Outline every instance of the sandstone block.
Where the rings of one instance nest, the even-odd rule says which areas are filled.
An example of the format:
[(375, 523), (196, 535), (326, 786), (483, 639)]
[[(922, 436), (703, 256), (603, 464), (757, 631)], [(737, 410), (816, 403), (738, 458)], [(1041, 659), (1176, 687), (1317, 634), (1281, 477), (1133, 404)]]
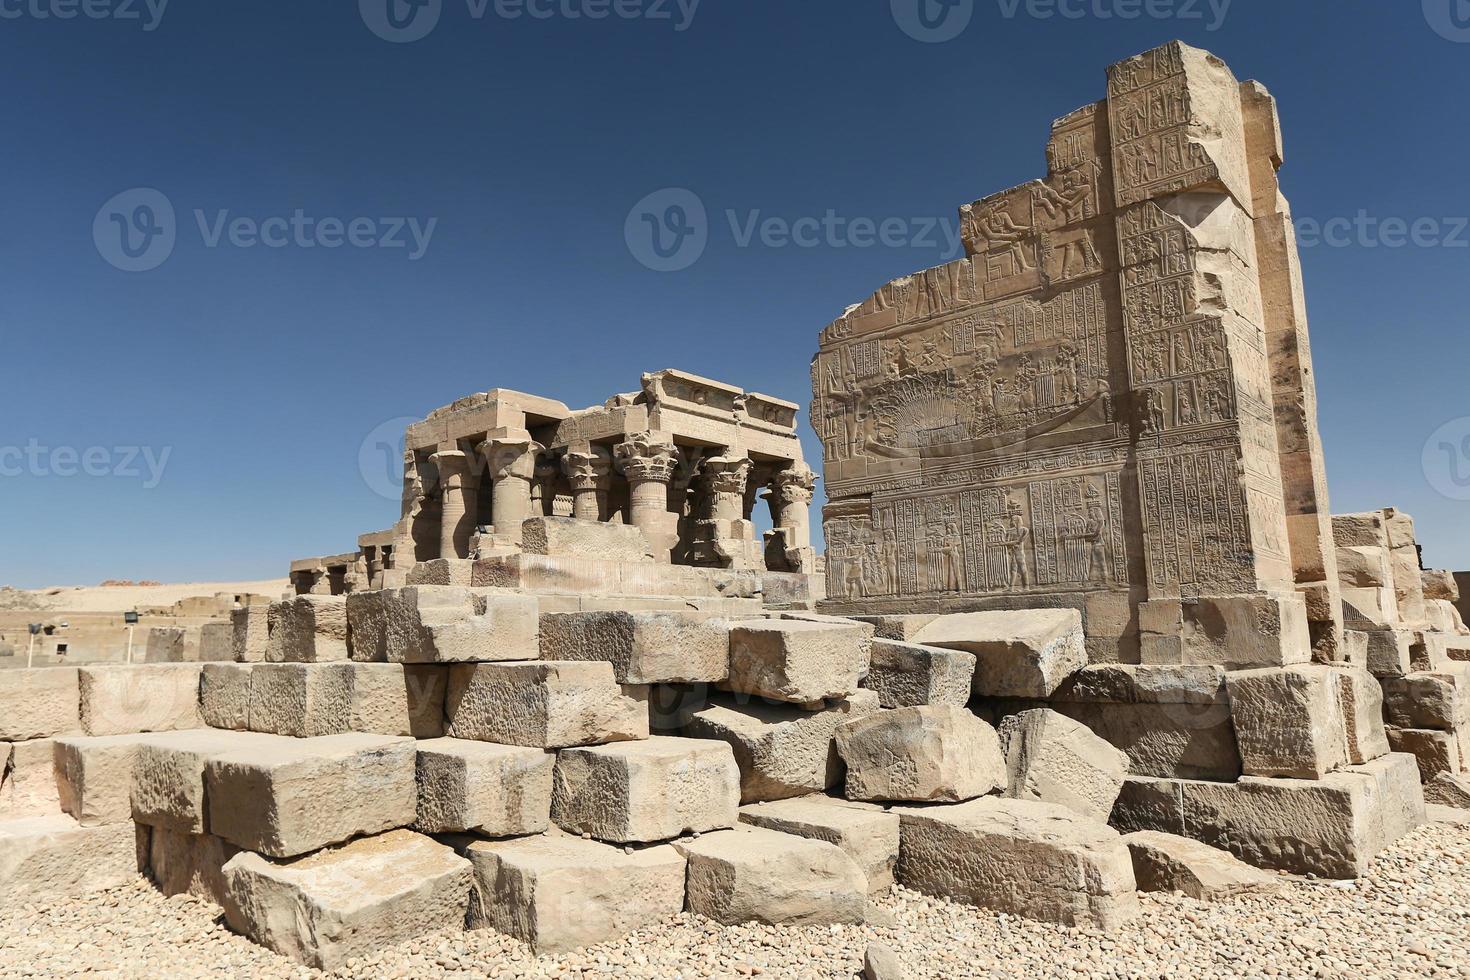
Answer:
[(77, 668), (49, 667), (34, 669), (6, 671), (0, 689), (0, 741), (23, 741), (76, 732), (80, 725), (79, 700), (79, 677)]
[(130, 795), (135, 762), (140, 748), (152, 735), (131, 734), (104, 736), (73, 736), (58, 738), (53, 742), (55, 776), (61, 810), (75, 818), (81, 826), (96, 826), (126, 822), (131, 819)]
[(525, 554), (543, 556), (619, 562), (653, 563), (653, 551), (643, 532), (633, 525), (559, 517), (535, 517), (522, 523), (522, 549)]
[(1337, 680), (1329, 668), (1312, 665), (1233, 672), (1227, 675), (1232, 715), (1246, 775), (1319, 779), (1346, 761), (1347, 748)]
[(346, 598), (341, 596), (299, 595), (270, 604), (268, 612), (268, 640), (266, 658), (268, 662), (313, 663), (349, 660), (348, 629)]
[(563, 750), (558, 754), (551, 816), (562, 830), (616, 843), (649, 843), (672, 839), (686, 833), (732, 828), (738, 821), (740, 773), (729, 745), (720, 741), (657, 736), (646, 740)]
[(1189, 838), (1153, 831), (1139, 831), (1124, 836), (1123, 840), (1130, 850), (1138, 890), (1145, 892), (1179, 892), (1201, 902), (1226, 901), (1245, 894), (1275, 893), (1284, 890), (1284, 884), (1279, 878), (1247, 865), (1228, 852)]
[(743, 827), (679, 841), (674, 846), (688, 859), (688, 909), (725, 926), (754, 921), (771, 925), (806, 926), (861, 923), (866, 909), (867, 881), (860, 867), (838, 847), (825, 841), (751, 827)]
[(898, 955), (891, 947), (878, 943), (869, 943), (865, 951), (864, 958), (863, 980), (904, 980), (905, 975)]
[(734, 692), (799, 704), (809, 704), (829, 698), (843, 698), (855, 693), (871, 665), (865, 655), (866, 630), (859, 624), (822, 623), (790, 620), (745, 622), (735, 625), (730, 631), (730, 674), (727, 687)]
[(274, 737), (254, 733), (201, 729), (153, 736), (139, 743), (131, 769), (131, 816), (137, 823), (168, 828), (186, 834), (201, 834), (206, 831), (205, 766), (209, 759), (238, 749), (279, 744)]
[(324, 664), (278, 663), (255, 665), (251, 669), (250, 727), (256, 731), (296, 737), (309, 737), (353, 731), (375, 734), (438, 737), (443, 734), (443, 709), (448, 680), (443, 668), (430, 665), (337, 662)]
[(842, 762), (833, 739), (840, 724), (879, 711), (876, 693), (864, 690), (822, 711), (808, 711), (792, 706), (759, 704), (740, 705), (732, 698), (723, 696), (704, 708), (690, 714), (682, 732), (694, 738), (721, 739), (731, 746), (741, 773), (741, 803), (803, 796), (835, 787), (842, 779)]
[(1413, 648), (1418, 639), (1413, 631), (1398, 629), (1369, 629), (1360, 631), (1366, 640), (1366, 668), (1378, 678), (1401, 676), (1413, 671), (1415, 659)]
[(1452, 807), (1470, 811), (1470, 776), (1441, 772), (1423, 786), (1423, 790), (1426, 803)]
[(554, 954), (611, 940), (659, 922), (684, 910), (686, 859), (670, 845), (625, 852), (621, 849), (576, 837), (556, 835), (470, 843), (464, 852), (473, 865), (480, 895), (470, 914), (470, 928), (489, 927), (527, 943), (539, 954)]
[(55, 815), (61, 811), (59, 782), (55, 767), (55, 739), (48, 738), (21, 741), (10, 744), (9, 767), (0, 783), (0, 819)]
[(325, 970), (335, 970), (347, 961), (428, 933), (462, 925), (467, 915), (472, 879), (471, 865), (449, 848), (417, 833), (395, 830), (289, 861), (274, 861), (253, 853), (236, 854), (223, 868), (229, 895), (224, 911), (232, 928), (285, 957)]
[(1391, 586), (1373, 586), (1369, 587), (1346, 587), (1342, 589), (1342, 596), (1345, 626), (1355, 630), (1371, 631), (1395, 628), (1400, 624), (1396, 596)]
[(56, 814), (0, 821), (0, 906), (57, 902), (128, 884), (138, 873), (136, 829), (128, 822), (84, 828), (68, 815)]
[(352, 594), (347, 599), (347, 613), (352, 632), (354, 658), (361, 661), (385, 661), (399, 663), (446, 663), (537, 660), (538, 603), (534, 595), (491, 595), (464, 587), (444, 586), (412, 586), (404, 588)]
[(199, 706), (202, 665), (197, 664), (151, 664), (128, 666), (91, 666), (78, 668), (82, 728), (88, 735), (105, 735), (192, 729), (203, 727)]
[(662, 684), (724, 681), (729, 675), (730, 625), (722, 620), (696, 614), (660, 612), (579, 612), (547, 614), (541, 617), (540, 656), (549, 661), (607, 661), (613, 664), (616, 680), (623, 684)]
[(1135, 915), (1138, 910), (1131, 856), (1118, 832), (1056, 804), (992, 797), (948, 807), (894, 808), (901, 818), (901, 846), (897, 880), (906, 887), (951, 900), (1072, 927), (1113, 929)]
[(1384, 686), (1363, 667), (1333, 666), (1330, 670), (1337, 682), (1337, 697), (1344, 726), (1346, 761), (1354, 765), (1364, 764), (1387, 754), (1390, 749), (1384, 726)]
[(234, 662), (233, 638), (234, 630), (232, 623), (204, 623), (199, 630), (199, 653), (197, 659), (201, 662)]
[(1306, 601), (1300, 592), (1153, 600), (1139, 605), (1142, 661), (1146, 664), (1220, 665), (1234, 670), (1285, 666), (1310, 662), (1312, 646)]
[(1037, 709), (1006, 717), (998, 732), (1007, 772), (1006, 793), (1007, 797), (1057, 804), (1095, 821), (1106, 823), (1129, 768), (1128, 756), (1078, 722), (1050, 709)]
[(996, 731), (966, 708), (946, 705), (898, 709), (878, 712), (840, 725), (835, 734), (838, 751), (847, 767), (845, 794), (853, 800), (955, 802), (980, 796), (1006, 784), (1005, 764)]
[(555, 748), (648, 738), (649, 720), (645, 689), (617, 685), (611, 664), (588, 662), (538, 662), (510, 664), (465, 664), (452, 667), (447, 698), (448, 735), (452, 737), (544, 748)]
[(1388, 550), (1380, 546), (1350, 546), (1339, 546), (1336, 550), (1339, 581), (1344, 589), (1365, 589), (1392, 588), (1393, 576)]
[(251, 680), (254, 663), (217, 664), (211, 663), (203, 665), (200, 688), (200, 712), (203, 723), (211, 728), (250, 731)]
[(1459, 775), (1465, 763), (1463, 747), (1457, 732), (1419, 729), (1404, 729), (1389, 727), (1386, 732), (1393, 753), (1407, 753), (1416, 759), (1422, 782), (1429, 783), (1441, 774)]
[(820, 795), (802, 797), (747, 805), (740, 808), (740, 822), (753, 826), (828, 842), (837, 846), (858, 864), (867, 879), (869, 894), (886, 891), (894, 884), (894, 874), (899, 852), (899, 817), (878, 806)]
[(913, 634), (911, 642), (968, 652), (977, 656), (973, 692), (980, 697), (1049, 697), (1071, 675), (1088, 664), (1080, 613), (1070, 609), (1042, 609), (1038, 610), (994, 611), (938, 616)]
[(223, 870), (225, 864), (240, 851), (235, 846), (214, 835), (185, 833), (160, 826), (150, 826), (148, 830), (148, 876), (165, 896), (188, 894), (224, 907), (228, 897)]
[(543, 833), (549, 828), (555, 755), (546, 750), (440, 737), (417, 742), (418, 803), (416, 829), (426, 833), (472, 832), (492, 837), (510, 837)]
[(1459, 587), (1456, 581), (1454, 573), (1446, 570), (1422, 570), (1421, 576), (1422, 585), (1426, 600), (1447, 601), (1453, 604), (1459, 601), (1461, 597)]
[(1470, 722), (1470, 664), (1455, 663), (1439, 671), (1411, 673), (1401, 677), (1388, 677), (1381, 679), (1386, 722), (1397, 728), (1420, 728), (1452, 731)]
[(233, 659), (240, 663), (265, 662), (269, 647), (269, 605), (252, 605), (233, 610), (231, 614)]
[(414, 740), (362, 734), (343, 734), (285, 742), (272, 740), (215, 756), (206, 761), (205, 789), (209, 831), (242, 848), (273, 857), (292, 857), (358, 836), (407, 826), (415, 822), (416, 789)]
[(915, 637), (920, 630), (938, 618), (938, 614), (908, 614), (904, 615), (866, 615), (852, 616), (855, 620), (867, 623), (874, 628), (875, 639), (884, 639), (901, 642), (916, 642)]
[(965, 706), (970, 699), (976, 667), (976, 657), (970, 653), (882, 639), (872, 644), (872, 666), (864, 686), (877, 692), (883, 708), (895, 708), (939, 704)]

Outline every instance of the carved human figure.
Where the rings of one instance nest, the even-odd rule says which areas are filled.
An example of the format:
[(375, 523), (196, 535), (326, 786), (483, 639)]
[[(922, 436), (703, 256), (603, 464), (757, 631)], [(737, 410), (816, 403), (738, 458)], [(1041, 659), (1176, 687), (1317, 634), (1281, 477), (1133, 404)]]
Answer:
[(1011, 587), (1024, 587), (1030, 584), (1029, 564), (1026, 553), (1030, 535), (1030, 530), (1025, 521), (1023, 506), (1018, 502), (1012, 499), (1008, 504), (1006, 531), (1003, 543), (1007, 552), (1009, 579), (1007, 584)]
[(1032, 230), (1017, 224), (1003, 203), (994, 203), (982, 210), (976, 219), (980, 235), (985, 239), (989, 252), (1001, 252), (1010, 262), (1009, 270), (1002, 271), (1001, 276), (1016, 275), (1035, 268), (1027, 255), (1025, 243)]
[(1105, 536), (1107, 525), (1106, 512), (1102, 504), (1101, 495), (1095, 486), (1089, 485), (1086, 495), (1086, 519), (1084, 527), (1085, 539), (1087, 543), (1087, 560), (1086, 581), (1090, 583), (1105, 582), (1107, 575), (1107, 561)]
[(952, 592), (964, 591), (962, 544), (958, 525), (952, 522), (944, 524), (944, 536), (940, 547), (941, 591)]

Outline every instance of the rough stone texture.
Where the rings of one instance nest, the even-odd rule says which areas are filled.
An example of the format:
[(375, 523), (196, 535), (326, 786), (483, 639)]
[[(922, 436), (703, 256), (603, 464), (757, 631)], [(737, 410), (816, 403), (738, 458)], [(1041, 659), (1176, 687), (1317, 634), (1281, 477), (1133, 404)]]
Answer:
[(1470, 722), (1470, 664), (1453, 663), (1438, 671), (1412, 673), (1402, 677), (1382, 678), (1384, 716), (1388, 724), (1400, 728), (1420, 728), (1453, 731)]
[(1143, 664), (1219, 665), (1232, 669), (1277, 667), (1310, 662), (1312, 655), (1312, 641), (1306, 602), (1301, 592), (1152, 600), (1139, 606), (1139, 621)]
[(1422, 782), (1427, 784), (1442, 774), (1457, 775), (1463, 770), (1466, 761), (1460, 738), (1455, 732), (1420, 729), (1402, 729), (1390, 727), (1387, 731), (1387, 736), (1393, 752), (1410, 754), (1416, 761)]
[(417, 790), (415, 775), (415, 742), (411, 739), (359, 734), (342, 734), (302, 740), (274, 741), (240, 748), (206, 760), (205, 779), (209, 831), (240, 847), (273, 857), (292, 857), (354, 837), (408, 826), (414, 822)]
[(76, 732), (80, 725), (79, 702), (79, 680), (77, 668), (48, 667), (34, 669), (5, 671), (0, 689), (0, 741), (23, 741)]
[(268, 662), (313, 663), (349, 660), (347, 607), (345, 596), (299, 595), (270, 605), (268, 613), (269, 635), (266, 657)]
[(688, 909), (726, 926), (751, 921), (787, 926), (825, 925), (862, 922), (866, 906), (867, 880), (858, 865), (837, 846), (823, 841), (749, 826), (679, 841), (674, 845), (688, 860)]
[(223, 869), (225, 864), (239, 852), (238, 848), (213, 835), (184, 833), (159, 826), (147, 827), (149, 841), (146, 873), (158, 889), (168, 896), (188, 894), (222, 907), (226, 906), (228, 894)]
[(740, 822), (761, 828), (826, 841), (837, 846), (856, 862), (867, 878), (869, 895), (885, 891), (894, 884), (894, 871), (898, 859), (900, 835), (898, 815), (887, 812), (879, 806), (820, 795), (802, 797), (747, 805), (740, 808)]
[(68, 815), (58, 814), (0, 821), (0, 906), (23, 903), (63, 902), (88, 893), (121, 886), (136, 876), (138, 869), (136, 831), (129, 822), (84, 828)]
[(411, 586), (406, 588), (352, 594), (347, 597), (347, 616), (352, 629), (353, 657), (360, 661), (386, 661), (398, 663), (446, 663), (535, 660), (538, 656), (538, 601), (533, 595), (489, 595), (459, 586)]
[(872, 943), (867, 946), (864, 956), (863, 980), (903, 980), (905, 974), (897, 954), (892, 948), (882, 944)]
[(295, 737), (312, 737), (351, 731), (388, 735), (408, 735), (429, 738), (442, 736), (447, 680), (444, 669), (430, 665), (337, 662), (324, 664), (262, 664), (251, 667), (251, 706), (249, 719), (251, 730)]
[(1424, 794), (1426, 802), (1470, 811), (1470, 778), (1463, 774), (1454, 775), (1441, 772), (1424, 785)]
[(1246, 775), (1319, 779), (1347, 761), (1345, 727), (1336, 676), (1327, 667), (1309, 665), (1235, 672), (1226, 675), (1232, 715)]
[(1179, 892), (1199, 901), (1212, 902), (1229, 900), (1245, 894), (1276, 893), (1285, 889), (1281, 879), (1245, 864), (1228, 852), (1189, 838), (1152, 831), (1141, 831), (1126, 835), (1123, 839), (1131, 853), (1135, 877), (1139, 891)]
[(730, 631), (730, 674), (727, 687), (734, 692), (798, 704), (808, 704), (830, 698), (844, 698), (856, 692), (870, 667), (866, 642), (869, 633), (858, 623), (780, 620), (737, 624)]
[(684, 909), (686, 862), (682, 854), (668, 845), (625, 852), (609, 845), (562, 835), (547, 835), (500, 842), (474, 841), (463, 852), (474, 866), (480, 897), (471, 909), (470, 928), (493, 928), (530, 945), (538, 953), (558, 953), (610, 940), (654, 924)]
[(202, 834), (208, 829), (205, 794), (205, 767), (209, 760), (225, 753), (257, 746), (268, 747), (282, 743), (271, 736), (209, 729), (155, 735), (140, 743), (133, 761), (131, 787), (131, 816), (139, 824), (164, 827), (186, 834)]
[(418, 799), (416, 829), (426, 833), (474, 832), (495, 838), (540, 834), (549, 828), (555, 754), (540, 749), (448, 738), (418, 741), (417, 748)]
[(723, 740), (731, 746), (741, 773), (741, 803), (745, 803), (802, 796), (836, 787), (842, 781), (843, 765), (834, 741), (835, 730), (844, 722), (880, 711), (876, 694), (864, 690), (821, 711), (808, 711), (792, 706), (753, 703), (742, 705), (731, 697), (720, 697), (707, 707), (690, 713), (682, 731), (691, 737)]
[(969, 653), (884, 639), (875, 639), (872, 645), (872, 666), (863, 686), (877, 692), (884, 708), (912, 707), (933, 704), (966, 705), (970, 700), (976, 665), (976, 657)]
[(995, 730), (966, 708), (947, 705), (885, 710), (840, 725), (835, 734), (838, 751), (847, 767), (845, 793), (849, 799), (873, 801), (899, 801), (957, 802), (980, 796), (1006, 784), (1006, 767)]
[(468, 664), (452, 666), (447, 698), (448, 736), (544, 748), (556, 748), (648, 738), (650, 728), (646, 688), (618, 686), (611, 664), (588, 662), (539, 662), (522, 664)]
[(90, 666), (78, 668), (82, 729), (89, 735), (106, 735), (201, 728), (203, 724), (199, 708), (199, 696), (202, 664), (151, 664), (127, 666)]
[(536, 517), (522, 523), (522, 549), (525, 554), (533, 555), (621, 562), (653, 563), (653, 550), (640, 528), (631, 525), (558, 517)]
[(1412, 631), (1401, 629), (1370, 629), (1361, 631), (1366, 643), (1364, 666), (1377, 677), (1383, 678), (1406, 675), (1414, 670), (1416, 634)]
[(200, 687), (200, 715), (204, 724), (213, 728), (246, 731), (250, 731), (250, 715), (253, 663), (216, 664), (212, 663), (202, 667)]
[(562, 750), (557, 757), (551, 817), (562, 830), (616, 843), (652, 843), (671, 839), (686, 833), (732, 828), (738, 821), (740, 773), (729, 745), (720, 741), (657, 736), (643, 741)]
[(901, 819), (901, 847), (897, 878), (904, 886), (944, 898), (1038, 920), (1085, 928), (1114, 929), (1138, 912), (1131, 856), (1118, 832), (1055, 804), (991, 797), (947, 807), (895, 807)]
[(252, 605), (233, 610), (231, 614), (232, 628), (232, 654), (235, 661), (241, 663), (261, 662), (266, 660), (269, 647), (269, 605)]
[(1084, 817), (1106, 823), (1130, 766), (1128, 756), (1076, 721), (1052, 710), (1038, 709), (1007, 717), (997, 730), (1007, 772), (1006, 796), (1062, 805)]
[(1040, 609), (968, 613), (939, 616), (912, 634), (913, 643), (971, 652), (977, 657), (973, 691), (978, 696), (1001, 697), (1049, 697), (1071, 675), (1088, 664), (1080, 614), (1072, 609)]
[(1361, 765), (1387, 754), (1390, 748), (1384, 725), (1384, 686), (1362, 667), (1334, 666), (1330, 669), (1337, 682), (1337, 697), (1344, 726), (1346, 760), (1349, 764)]
[(223, 867), (229, 895), (224, 911), (231, 927), (285, 957), (326, 970), (336, 969), (348, 960), (465, 921), (472, 881), (471, 864), (440, 843), (409, 831), (396, 830), (282, 863), (251, 853), (239, 853)]
[(730, 626), (726, 621), (696, 614), (657, 612), (584, 612), (547, 614), (541, 617), (540, 654), (547, 661), (611, 661), (619, 684), (652, 684), (718, 682), (729, 677), (730, 651)]
[(0, 783), (0, 819), (55, 815), (61, 811), (59, 786), (55, 770), (55, 739), (45, 738), (11, 743), (9, 766)]
[(53, 741), (54, 767), (60, 809), (86, 827), (127, 822), (132, 818), (130, 798), (134, 768), (139, 749), (149, 739), (158, 736), (136, 735), (91, 736), (73, 736), (57, 738)]

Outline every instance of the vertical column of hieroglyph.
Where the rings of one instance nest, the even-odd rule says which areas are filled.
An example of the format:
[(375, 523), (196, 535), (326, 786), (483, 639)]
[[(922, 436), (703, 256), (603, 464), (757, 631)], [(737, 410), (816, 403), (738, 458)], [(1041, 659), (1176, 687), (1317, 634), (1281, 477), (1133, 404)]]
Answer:
[(1212, 55), (1176, 42), (1110, 67), (1108, 100), (1129, 376), (1137, 427), (1137, 463), (1150, 599), (1214, 596), (1293, 588), (1252, 213), (1252, 199), (1238, 80)]
[(1290, 208), (1276, 176), (1283, 162), (1283, 145), (1275, 100), (1260, 82), (1245, 82), (1241, 90), (1265, 330), (1272, 383), (1290, 553), (1296, 586), (1305, 594), (1317, 658), (1336, 661), (1341, 655), (1343, 615), (1323, 449), (1318, 426), (1316, 393), (1302, 273)]

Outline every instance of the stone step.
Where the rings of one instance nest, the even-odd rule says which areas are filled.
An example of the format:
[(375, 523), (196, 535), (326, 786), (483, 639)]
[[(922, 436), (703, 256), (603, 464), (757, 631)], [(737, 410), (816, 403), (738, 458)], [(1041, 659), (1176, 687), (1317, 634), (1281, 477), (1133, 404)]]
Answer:
[(319, 663), (348, 660), (350, 656), (346, 599), (342, 596), (299, 595), (270, 604), (268, 612), (268, 636), (265, 660), (276, 663)]
[(240, 681), (215, 685), (213, 672), (249, 672), (250, 706), (246, 720), (249, 730), (301, 738), (352, 732), (432, 738), (444, 734), (443, 706), (448, 682), (447, 668), (433, 665), (339, 662), (322, 664), (211, 665), (211, 682), (205, 686), (205, 696), (211, 700), (210, 714), (220, 710), (215, 697), (228, 694), (238, 716)]
[(1049, 697), (1067, 678), (1088, 664), (1080, 614), (1072, 609), (1037, 609), (1033, 610), (1003, 610), (935, 616), (903, 637), (910, 642), (972, 653), (977, 657), (973, 691), (976, 696), (999, 697)]
[(7, 670), (0, 686), (0, 742), (19, 742), (78, 732), (81, 728), (79, 682), (78, 669), (73, 667), (47, 667), (25, 670)]
[(828, 842), (745, 825), (739, 828), (680, 840), (673, 845), (688, 859), (688, 909), (725, 926), (749, 922), (786, 926), (817, 926), (861, 923), (865, 917), (868, 880), (855, 861), (835, 845)]
[(199, 694), (202, 665), (196, 663), (93, 666), (78, 667), (81, 725), (83, 733), (94, 736), (193, 729), (204, 726), (199, 710)]
[(649, 732), (647, 688), (617, 685), (611, 664), (603, 662), (538, 662), (507, 664), (464, 664), (451, 667), (447, 701), (448, 735), (452, 737), (542, 748), (558, 748), (648, 738)]
[(131, 823), (83, 828), (67, 814), (54, 815), (0, 820), (0, 906), (54, 902), (121, 886), (133, 880), (139, 871), (138, 834)]
[(536, 660), (538, 656), (538, 603), (534, 597), (519, 595), (490, 595), (464, 587), (444, 586), (412, 586), (400, 589), (356, 593), (347, 597), (347, 613), (352, 632), (353, 656), (356, 660), (415, 664)]
[(808, 796), (745, 805), (740, 808), (740, 822), (756, 827), (823, 841), (836, 845), (855, 861), (866, 877), (869, 895), (885, 891), (893, 885), (900, 844), (900, 821), (898, 816), (876, 805), (815, 794)]
[(550, 661), (607, 661), (613, 664), (616, 681), (623, 684), (668, 684), (724, 681), (729, 675), (730, 624), (706, 615), (689, 613), (612, 611), (545, 614), (541, 617), (540, 638), (541, 658)]
[(870, 630), (862, 623), (839, 621), (772, 620), (736, 623), (730, 631), (730, 676), (724, 687), (732, 692), (796, 704), (813, 704), (829, 698), (845, 698), (857, 692), (870, 667)]
[(1006, 785), (1006, 768), (996, 731), (967, 708), (948, 705), (883, 710), (840, 725), (835, 732), (836, 748), (847, 768), (845, 794), (849, 799), (871, 801), (956, 802), (980, 796)]
[(555, 753), (540, 749), (450, 738), (439, 738), (417, 742), (417, 774), (418, 796), (416, 829), (429, 834), (473, 832), (491, 837), (525, 836), (545, 832), (550, 826)]

